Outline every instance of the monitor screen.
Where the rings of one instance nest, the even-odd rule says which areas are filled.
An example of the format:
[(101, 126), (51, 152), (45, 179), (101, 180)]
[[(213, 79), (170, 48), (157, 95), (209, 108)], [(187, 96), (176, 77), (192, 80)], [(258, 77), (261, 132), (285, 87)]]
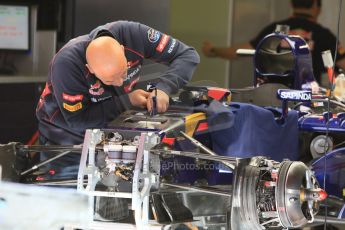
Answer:
[(0, 4), (0, 50), (13, 50), (26, 51), (30, 49), (30, 32), (29, 27), (30, 29), (30, 7), (27, 5), (10, 5)]

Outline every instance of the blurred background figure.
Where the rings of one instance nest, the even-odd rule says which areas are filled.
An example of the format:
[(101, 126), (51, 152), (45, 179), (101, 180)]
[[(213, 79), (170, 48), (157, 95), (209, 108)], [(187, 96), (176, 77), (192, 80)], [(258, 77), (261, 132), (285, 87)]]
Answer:
[[(232, 60), (237, 57), (236, 52), (237, 49), (254, 49), (265, 36), (275, 31), (276, 25), (288, 25), (290, 28), (289, 34), (294, 35), (298, 35), (304, 38), (307, 42), (311, 51), (312, 57), (314, 74), (316, 79), (320, 84), (321, 80), (321, 74), (326, 71), (323, 64), (321, 52), (327, 50), (331, 50), (333, 57), (335, 52), (336, 37), (330, 30), (317, 23), (317, 19), (321, 11), (322, 1), (320, 0), (291, 0), (291, 4), (293, 13), (289, 18), (271, 23), (259, 32), (256, 37), (255, 37), (248, 42), (227, 47), (222, 47), (214, 46), (210, 41), (205, 41), (202, 48), (202, 52), (208, 57), (217, 57), (225, 59)], [(338, 68), (345, 69), (345, 48), (340, 44), (338, 44), (336, 65)]]

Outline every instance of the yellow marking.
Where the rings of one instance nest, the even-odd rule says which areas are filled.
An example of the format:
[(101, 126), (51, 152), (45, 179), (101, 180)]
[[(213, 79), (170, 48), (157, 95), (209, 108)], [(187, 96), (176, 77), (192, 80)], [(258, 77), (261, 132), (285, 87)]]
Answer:
[(206, 119), (206, 117), (205, 113), (199, 112), (198, 113), (194, 113), (186, 116), (185, 119), (185, 130), (186, 134), (192, 137), (197, 125), (200, 120), (202, 120)]
[(63, 103), (63, 108), (71, 112), (74, 112), (79, 110), (83, 108), (81, 107), (83, 107), (81, 102), (76, 103), (78, 104), (70, 105), (66, 103)]

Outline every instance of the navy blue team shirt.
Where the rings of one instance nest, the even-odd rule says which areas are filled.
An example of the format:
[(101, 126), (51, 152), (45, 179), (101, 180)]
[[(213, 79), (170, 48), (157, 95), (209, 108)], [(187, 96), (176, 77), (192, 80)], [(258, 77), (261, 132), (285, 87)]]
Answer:
[[(130, 106), (128, 93), (132, 91), (133, 87), (139, 79), (140, 72), (144, 59), (149, 59), (167, 65), (168, 69), (160, 77), (157, 88), (164, 91), (169, 95), (173, 93), (190, 81), (193, 73), (200, 59), (195, 49), (172, 37), (140, 23), (127, 21), (116, 21), (98, 27), (89, 34), (72, 39), (65, 46), (60, 49), (51, 62), (48, 79), (37, 106), (36, 113), (39, 123), (39, 131), (42, 136), (51, 143), (58, 144), (78, 144), (82, 143), (85, 130), (89, 128), (102, 128)], [(125, 55), (128, 63), (128, 72), (123, 85), (119, 87), (105, 85), (101, 81), (88, 71), (86, 65), (86, 49), (89, 43), (101, 33), (110, 33), (125, 49)]]

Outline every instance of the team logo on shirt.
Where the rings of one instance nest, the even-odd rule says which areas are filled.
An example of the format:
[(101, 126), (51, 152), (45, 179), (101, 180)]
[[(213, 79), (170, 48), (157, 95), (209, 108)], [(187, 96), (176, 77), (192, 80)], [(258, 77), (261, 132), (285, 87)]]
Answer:
[(161, 53), (163, 51), (167, 44), (169, 40), (169, 36), (164, 34), (160, 42), (156, 48), (157, 51)]
[(62, 96), (64, 100), (71, 102), (82, 101), (83, 97), (84, 96), (80, 94), (78, 95), (71, 95), (64, 93), (62, 93)]
[(155, 30), (151, 28), (147, 31), (148, 36), (148, 40), (152, 43), (154, 43), (158, 41), (160, 37), (160, 32)]
[(125, 82), (132, 79), (132, 78), (138, 74), (139, 74), (140, 71), (142, 66), (140, 65), (139, 65), (135, 68), (131, 69), (130, 74), (129, 72), (124, 80)]
[(101, 83), (98, 79), (95, 84), (91, 84), (91, 85), (89, 89), (89, 93), (92, 95), (102, 95), (104, 93), (104, 89), (101, 85)]
[(111, 96), (107, 96), (105, 97), (96, 97), (98, 98), (94, 97), (91, 97), (90, 100), (95, 103), (107, 100), (113, 97)]
[(173, 50), (176, 44), (176, 39), (173, 39), (171, 44), (168, 50), (169, 55)]
[(137, 61), (128, 61), (127, 63), (127, 67), (130, 68), (131, 68), (139, 63), (139, 60), (135, 60)]
[(77, 103), (72, 105), (66, 104), (68, 103), (63, 103), (63, 108), (71, 112), (75, 112), (81, 109), (83, 108), (81, 107), (83, 107), (81, 102), (79, 102)]

